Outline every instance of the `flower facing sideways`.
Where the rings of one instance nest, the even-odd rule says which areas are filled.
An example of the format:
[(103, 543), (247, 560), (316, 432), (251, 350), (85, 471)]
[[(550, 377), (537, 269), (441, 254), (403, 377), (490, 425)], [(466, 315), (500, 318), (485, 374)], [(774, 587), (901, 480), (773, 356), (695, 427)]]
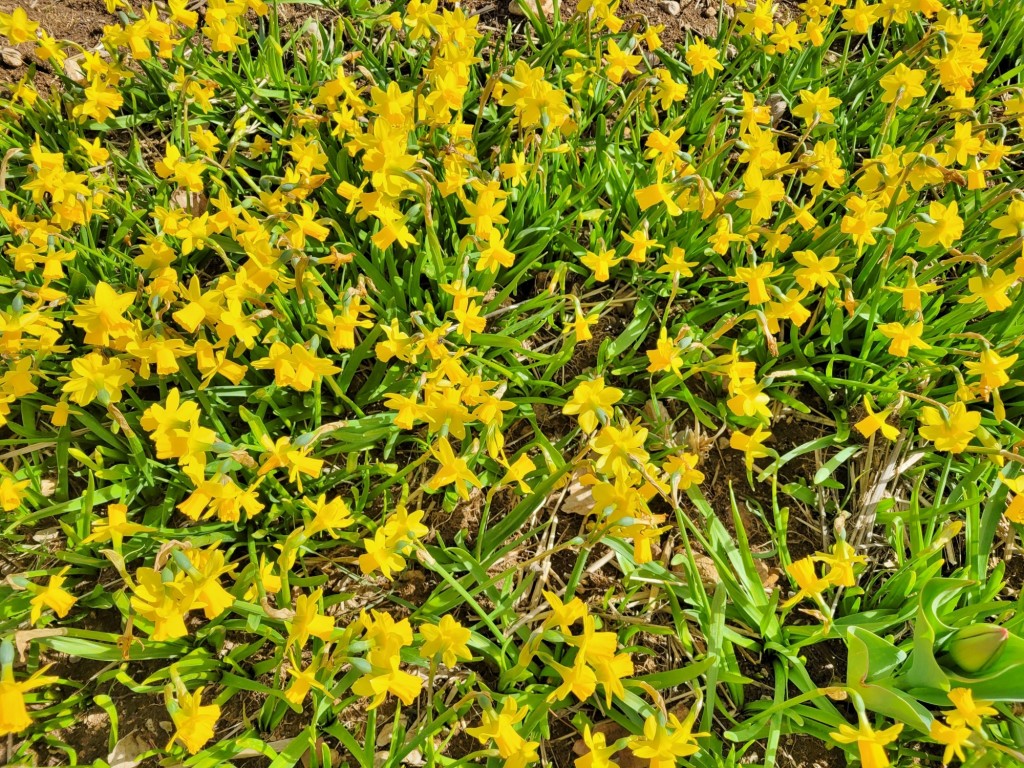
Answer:
[[(33, 723), (27, 710), (24, 695), (28, 691), (54, 683), (59, 678), (42, 675), (47, 668), (42, 668), (26, 679), (19, 682), (14, 679), (12, 664), (4, 659), (0, 680), (0, 736), (4, 736), (21, 733)], [(13, 658), (13, 649), (5, 642), (0, 651), (9, 652)]]
[(190, 754), (195, 754), (208, 742), (213, 738), (217, 719), (220, 717), (220, 707), (216, 704), (202, 705), (201, 701), (204, 686), (191, 693), (179, 690), (177, 698), (168, 702), (168, 708), (176, 730), (168, 747), (176, 740), (181, 742)]
[(884, 747), (895, 740), (903, 730), (903, 724), (899, 723), (887, 729), (880, 731), (873, 730), (869, 724), (862, 722), (859, 729), (855, 729), (846, 724), (841, 725), (838, 732), (830, 734), (833, 739), (840, 743), (847, 744), (857, 744), (860, 758), (863, 768), (888, 768), (890, 762)]

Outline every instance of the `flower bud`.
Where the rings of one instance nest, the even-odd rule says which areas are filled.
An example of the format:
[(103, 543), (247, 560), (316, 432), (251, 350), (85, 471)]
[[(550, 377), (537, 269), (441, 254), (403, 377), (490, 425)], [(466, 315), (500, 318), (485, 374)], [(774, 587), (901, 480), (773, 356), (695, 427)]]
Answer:
[(977, 672), (999, 657), (1009, 636), (1009, 632), (1003, 627), (991, 624), (978, 624), (958, 629), (951, 638), (949, 646), (949, 655), (960, 668), (967, 672)]
[(14, 647), (9, 640), (5, 639), (0, 642), (0, 668), (8, 669), (13, 665), (14, 659)]

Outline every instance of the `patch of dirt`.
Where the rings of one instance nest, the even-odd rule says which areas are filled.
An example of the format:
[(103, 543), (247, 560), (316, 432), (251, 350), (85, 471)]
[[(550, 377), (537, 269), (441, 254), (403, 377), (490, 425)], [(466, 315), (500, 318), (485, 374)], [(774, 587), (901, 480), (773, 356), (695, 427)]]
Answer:
[(545, 435), (567, 435), (574, 429), (575, 425), (574, 419), (561, 413), (560, 409), (538, 402), (531, 405), (537, 420), (537, 424)]
[(290, 32), (299, 30), (308, 19), (315, 19), (329, 29), (333, 24), (335, 20), (341, 18), (342, 14), (335, 10), (324, 7), (294, 3), (279, 3), (278, 8), (278, 16), (280, 27), (283, 32)]
[[(641, 631), (630, 638), (630, 645), (641, 646), (648, 649), (650, 653), (642, 653), (633, 652), (633, 659), (635, 668), (634, 676), (642, 676), (685, 666), (690, 661), (684, 656), (681, 644), (674, 636)], [(681, 689), (677, 687), (671, 687), (662, 692), (666, 698), (671, 698), (672, 694)]]
[[(104, 26), (115, 23), (115, 18), (106, 12), (104, 0), (0, 0), (0, 12), (9, 13), (19, 6), (23, 7), (31, 20), (39, 23), (42, 29), (58, 40), (69, 40), (88, 49), (95, 47), (102, 36)], [(35, 64), (37, 70), (36, 79), (37, 88), (47, 93), (58, 80), (49, 62), (40, 62), (33, 54), (34, 43), (27, 42), (15, 47), (25, 60), (19, 67), (0, 66), (0, 84), (16, 83), (28, 73), (31, 64)], [(70, 49), (69, 56), (77, 51)]]
[(1024, 552), (1017, 546), (1006, 563), (1003, 579), (1003, 587), (1000, 595), (1010, 600), (1018, 598), (1024, 590)]
[(838, 684), (844, 684), (847, 670), (847, 651), (844, 641), (837, 639), (832, 639), (806, 646), (802, 650), (802, 655), (806, 658), (805, 667), (813, 682), (819, 687), (826, 687)]
[[(601, 611), (606, 593), (612, 588), (620, 589), (622, 576), (615, 557), (605, 559), (609, 551), (606, 545), (602, 544), (597, 547), (586, 550), (588, 556), (574, 594), (594, 610)], [(585, 536), (596, 520), (589, 512), (583, 517), (567, 510), (568, 501), (564, 501), (555, 523), (556, 529), (553, 541), (556, 546), (564, 543), (578, 536)], [(555, 586), (564, 585), (575, 566), (581, 550), (577, 548), (564, 548), (552, 553), (550, 557), (550, 573), (555, 579)], [(593, 567), (600, 562), (600, 567)]]
[[(784, 503), (791, 508), (786, 544), (794, 561), (823, 549), (825, 545), (822, 539), (822, 521), (808, 509), (790, 499), (786, 498)], [(827, 430), (821, 425), (809, 421), (789, 413), (789, 417), (773, 422), (772, 429), (774, 440), (769, 442), (780, 455), (825, 435)], [(812, 487), (812, 479), (820, 465), (815, 458), (815, 451), (794, 458), (779, 469), (778, 482), (780, 486), (802, 480)], [(767, 514), (771, 509), (769, 487), (769, 503), (763, 506)], [(838, 479), (844, 479), (841, 473)], [(832, 521), (826, 521), (830, 527)]]
[[(89, 50), (95, 48), (101, 40), (105, 26), (119, 23), (119, 19), (107, 12), (104, 0), (0, 0), (0, 12), (9, 13), (19, 6), (23, 7), (32, 21), (38, 22), (43, 30), (58, 40), (68, 40)], [(59, 85), (59, 80), (50, 63), (41, 61), (32, 54), (35, 46), (31, 41), (14, 47), (22, 57), (23, 64), (13, 67), (0, 61), (0, 85), (16, 83), (29, 73), (31, 65), (36, 67), (35, 83), (38, 90), (45, 95)], [(339, 16), (338, 12), (324, 7), (294, 3), (282, 3), (278, 6), (279, 22), (284, 35), (299, 31), (307, 20), (316, 19), (329, 28)], [(78, 52), (71, 47), (66, 53), (73, 55)]]
[[(487, 523), (488, 527), (492, 527), (502, 520), (522, 501), (523, 497), (514, 487), (505, 487), (498, 490), (491, 499)], [(506, 441), (506, 450), (509, 455), (513, 455), (515, 450), (510, 441)], [(468, 539), (473, 542), (479, 531), (477, 530)], [(536, 457), (535, 463), (542, 461), (540, 457)]]
[[(771, 487), (766, 483), (754, 483), (752, 488), (748, 483), (743, 454), (731, 448), (727, 437), (723, 435), (701, 466), (706, 478), (701, 488), (710, 505), (730, 533), (735, 535), (736, 531), (732, 508), (731, 487), (736, 499), (739, 515), (752, 549), (771, 543), (768, 533), (757, 517), (747, 508), (746, 499), (753, 499), (764, 509), (771, 510)], [(771, 440), (768, 445), (776, 447)], [(754, 473), (756, 479), (756, 463)]]
[[(364, 701), (356, 701), (343, 709), (336, 714), (336, 718), (339, 723), (350, 732), (357, 741), (364, 741), (366, 734), (366, 706)], [(380, 724), (386, 721), (382, 719), (377, 721)]]
[[(253, 721), (261, 708), (265, 697), (261, 694), (241, 691), (226, 701), (222, 708), (220, 724), (234, 729), (247, 721)], [(279, 752), (284, 748), (283, 742), (295, 738), (308, 724), (309, 715), (288, 709), (278, 724), (270, 733), (260, 732), (257, 737), (269, 744), (278, 743), (276, 747)], [(232, 761), (236, 768), (259, 768), (268, 764), (268, 760), (263, 755)]]
[(846, 768), (848, 761), (845, 751), (837, 748), (831, 748), (824, 742), (807, 734), (789, 734), (781, 737), (777, 757), (776, 765), (780, 768)]
[(613, 560), (602, 565), (600, 569), (593, 571), (584, 570), (581, 576), (580, 583), (577, 594), (589, 592), (603, 594), (613, 586), (621, 585), (621, 574)]
[(467, 531), (466, 542), (471, 543), (475, 541), (484, 504), (484, 494), (478, 489), (474, 488), (470, 492), (468, 500), (460, 500), (449, 514), (439, 505), (429, 508), (426, 521), (428, 525), (446, 545), (454, 544), (456, 535), (461, 531)]
[[(664, 25), (664, 29), (659, 35), (666, 46), (685, 41), (687, 33), (691, 31), (704, 37), (713, 36), (717, 30), (718, 0), (679, 0), (675, 6), (664, 0), (623, 0), (618, 9), (617, 15), (633, 26), (634, 31), (641, 34), (648, 25)], [(530, 23), (525, 16), (510, 12), (508, 0), (470, 0), (462, 5), (469, 12), (480, 14), (482, 28), (501, 31), (510, 21), (517, 31), (521, 31)], [(568, 19), (577, 11), (577, 0), (562, 0), (559, 5), (561, 19)]]
[[(107, 662), (93, 660), (56, 652), (51, 653), (47, 652), (44, 661), (53, 665), (47, 674), (84, 684), (108, 666)], [(90, 609), (88, 617), (81, 620), (82, 626), (88, 627), (89, 631), (119, 634), (123, 632), (123, 617), (116, 607), (103, 610)]]
[(624, 331), (633, 316), (633, 303), (616, 305), (602, 315), (591, 330), (592, 339), (576, 343), (571, 359), (558, 372), (560, 382), (563, 386), (577, 376), (588, 372), (589, 369), (596, 365), (601, 344), (605, 339), (614, 338)]
[[(47, 654), (44, 661), (53, 665), (47, 673), (78, 684), (72, 690), (87, 690), (93, 694), (105, 693), (111, 697), (118, 716), (118, 739), (133, 733), (140, 736), (153, 747), (163, 746), (170, 735), (159, 728), (160, 723), (170, 720), (159, 693), (137, 694), (112, 681), (98, 682), (95, 678), (102, 672), (113, 667), (109, 663), (72, 656), (62, 653)], [(88, 764), (98, 759), (107, 757), (110, 752), (109, 736), (111, 728), (110, 717), (101, 707), (95, 706), (77, 714), (75, 724), (47, 733), (51, 744), (39, 739), (33, 746), (39, 766), (67, 765), (68, 754), (55, 744), (62, 743), (75, 750), (79, 764)], [(93, 609), (83, 624), (93, 631), (120, 634), (123, 630), (123, 617), (115, 607), (103, 610)], [(133, 679), (140, 681), (166, 664), (160, 661), (139, 661), (128, 664), (126, 670)], [(142, 763), (154, 765), (156, 760)]]
[(542, 764), (558, 768), (572, 768), (576, 756), (573, 751), (573, 746), (578, 737), (578, 733), (569, 720), (570, 713), (563, 710), (551, 713), (550, 730), (549, 738), (541, 742), (541, 748)]
[[(800, 652), (806, 670), (813, 683), (819, 687), (844, 684), (847, 670), (847, 651), (843, 642), (836, 638), (804, 647)], [(751, 683), (745, 686), (744, 695), (747, 703), (770, 699), (775, 689), (775, 676), (771, 653), (753, 653), (736, 646), (736, 659), (740, 674), (750, 679)], [(849, 703), (836, 701), (835, 705), (841, 711), (849, 711), (850, 717), (855, 720), (856, 716)], [(788, 694), (795, 697), (801, 693), (791, 681)], [(827, 767), (833, 763), (824, 763)], [(813, 761), (806, 764), (813, 765)]]
[[(427, 602), (435, 589), (441, 582), (441, 578), (433, 571), (417, 568), (411, 564), (398, 575), (393, 585), (394, 595), (388, 610), (397, 619), (402, 618), (402, 613), (411, 613)], [(413, 609), (407, 612), (403, 610), (402, 602), (407, 603)]]
[(618, 13), (621, 18), (631, 15), (642, 15), (653, 25), (664, 25), (664, 31), (659, 35), (666, 44), (685, 42), (688, 31), (704, 37), (711, 37), (715, 35), (718, 25), (719, 2), (715, 0), (677, 0), (678, 14), (671, 13), (677, 8), (668, 0), (623, 0)]
[[(76, 714), (76, 723), (69, 728), (52, 731), (49, 735), (58, 741), (70, 746), (77, 754), (78, 761), (83, 764), (87, 764), (99, 758), (105, 758), (109, 752), (108, 736), (111, 725), (108, 714), (98, 707)], [(68, 755), (61, 749), (39, 741), (33, 746), (36, 753), (38, 766), (56, 766), (64, 764), (68, 759)]]
[[(749, 485), (743, 455), (729, 446), (728, 438), (723, 435), (702, 464), (706, 479), (701, 489), (718, 516), (730, 533), (735, 535), (735, 526), (731, 509), (730, 484), (735, 495), (740, 518), (754, 554), (765, 553), (773, 548), (772, 536), (752, 506), (758, 506), (772, 523), (772, 488), (769, 482), (756, 482), (759, 467), (765, 467), (770, 460), (763, 459), (755, 463), (753, 488)], [(809, 518), (810, 511), (782, 494), (780, 504), (791, 508), (786, 542), (793, 560), (823, 549), (820, 520)], [(781, 455), (825, 434), (825, 427), (789, 413), (774, 421), (771, 428), (772, 436), (766, 444)], [(796, 457), (782, 466), (777, 473), (779, 486), (802, 480), (809, 483), (818, 466), (813, 452)], [(778, 565), (777, 556), (765, 561), (769, 569)]]
[(566, 579), (575, 566), (577, 560), (578, 552), (571, 549), (560, 549), (550, 556), (551, 569), (557, 574)]
[[(454, 760), (463, 758), (483, 748), (477, 739), (469, 734), (463, 729), (458, 729), (446, 746), (443, 753), (448, 757)], [(476, 721), (471, 720), (475, 725)]]
[(354, 574), (342, 569), (332, 569), (325, 562), (317, 564), (316, 572), (330, 575), (324, 591), (328, 594), (346, 593), (346, 599), (331, 604), (325, 609), (325, 613), (335, 618), (337, 628), (347, 626), (357, 620), (361, 610), (386, 610), (397, 619), (406, 618), (427, 601), (441, 581), (441, 577), (431, 570), (421, 567), (419, 562), (412, 553), (406, 555), (407, 566), (391, 581), (385, 580), (381, 574), (366, 577)]
[(748, 702), (757, 701), (763, 698), (770, 698), (774, 691), (774, 671), (771, 665), (765, 662), (765, 658), (761, 653), (756, 654), (737, 646), (735, 656), (740, 674), (754, 681), (745, 687), (745, 697)]
[[(171, 721), (160, 693), (117, 695), (117, 691), (112, 691), (112, 700), (118, 715), (118, 738), (122, 739), (131, 734), (139, 737), (151, 748), (164, 748), (171, 734), (162, 726)], [(75, 725), (49, 733), (53, 740), (63, 743), (76, 751), (78, 764), (87, 765), (98, 759), (106, 759), (110, 752), (109, 737), (111, 725), (109, 715), (98, 706), (77, 715)], [(58, 747), (47, 744), (40, 740), (34, 746), (38, 766), (59, 766), (68, 764), (68, 755)], [(159, 757), (143, 760), (139, 765), (148, 768), (158, 765)], [(126, 690), (118, 688), (123, 694)]]
[[(505, 589), (508, 579), (514, 584), (524, 575), (524, 570), (518, 565), (521, 561), (529, 559), (530, 555), (523, 546), (512, 550), (489, 566), (486, 571), (488, 577), (497, 579), (493, 588), (500, 592)], [(479, 604), (488, 610), (493, 610), (496, 606), (485, 593), (481, 593), (477, 598)], [(468, 609), (466, 603), (462, 604)]]

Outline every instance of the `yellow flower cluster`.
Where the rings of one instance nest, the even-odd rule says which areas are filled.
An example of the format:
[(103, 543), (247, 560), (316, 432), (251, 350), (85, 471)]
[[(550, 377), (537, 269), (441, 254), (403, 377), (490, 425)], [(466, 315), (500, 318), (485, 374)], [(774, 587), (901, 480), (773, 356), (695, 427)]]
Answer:
[[(274, 669), (243, 686), (304, 715), (306, 700), (381, 713), (386, 702), (419, 708), (422, 753), (441, 762), (434, 736), (473, 714), (466, 733), (509, 768), (540, 761), (550, 712), (571, 710), (584, 747), (576, 768), (610, 768), (622, 749), (652, 768), (669, 768), (701, 752), (700, 705), (671, 711), (659, 691), (680, 686), (669, 670), (640, 674), (640, 630), (714, 620), (704, 643), (677, 631), (688, 656), (770, 646), (806, 599), (827, 636), (869, 562), (836, 521), (834, 541), (791, 563), (781, 540), (771, 550), (795, 591), (757, 582), (753, 609), (730, 593), (727, 629), (709, 607), (724, 605), (732, 574), (711, 590), (679, 580), (678, 560), (722, 545), (691, 512), (711, 484), (764, 483), (795, 457), (834, 451), (817, 476), (771, 485), (777, 535), (786, 536), (785, 493), (800, 501), (840, 486), (835, 470), (856, 454), (873, 473), (878, 453), (910, 445), (951, 472), (989, 471), (1007, 523), (1024, 525), (1018, 405), (1024, 222), (1016, 135), (1024, 125), (1024, 94), (1007, 62), (979, 8), (934, 0), (805, 0), (791, 20), (770, 0), (729, 0), (716, 39), (694, 35), (671, 51), (660, 28), (606, 0), (581, 0), (571, 21), (541, 22), (523, 50), (498, 45), (460, 5), (411, 0), (393, 12), (362, 9), (323, 34), (280, 47), (278, 7), (263, 0), (207, 0), (200, 14), (184, 0), (143, 7), (107, 0), (120, 22), (105, 28), (101, 50), (81, 51), (52, 37), (21, 8), (0, 15), (0, 34), (62, 77), (63, 89), (43, 98), (26, 77), (1, 102), (0, 426), (6, 430), (0, 508), (11, 533), (50, 518), (67, 549), (7, 580), (1, 631), (43, 627), (27, 641), (123, 659), (178, 658), (247, 675), (225, 633), (251, 635), (272, 647)], [(216, 740), (231, 684), (186, 685), (176, 664), (160, 676), (175, 734), (166, 748), (196, 755)], [(999, 711), (955, 686), (947, 710), (917, 737), (943, 745), (945, 762), (991, 742), (983, 720)], [(57, 681), (40, 670), (17, 680), (7, 644), (0, 644), (0, 736), (31, 731), (30, 702)], [(865, 768), (884, 768), (904, 723), (876, 731), (860, 706), (857, 730), (827, 714), (832, 742), (856, 746)], [(125, 630), (108, 648), (84, 621), (83, 606), (112, 611)], [(584, 568), (597, 549), (622, 577), (582, 596)], [(786, 425), (795, 412), (835, 437), (790, 445)], [(632, 730), (610, 744), (596, 717), (630, 723)], [(83, 585), (108, 565), (117, 581), (89, 592)], [(719, 696), (703, 722), (735, 714)], [(427, 572), (430, 598), (403, 591)], [(552, 573), (555, 552), (574, 555), (566, 573)], [(581, 519), (577, 534), (564, 525), (569, 501)], [(710, 684), (740, 685), (732, 666)], [(450, 537), (439, 520), (469, 521)], [(157, 141), (141, 141), (148, 122), (161, 128)]]

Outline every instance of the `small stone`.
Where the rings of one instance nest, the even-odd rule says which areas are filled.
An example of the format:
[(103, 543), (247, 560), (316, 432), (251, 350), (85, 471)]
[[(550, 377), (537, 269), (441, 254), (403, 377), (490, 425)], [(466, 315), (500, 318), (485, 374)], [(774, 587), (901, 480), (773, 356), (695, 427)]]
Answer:
[(52, 477), (43, 477), (40, 481), (40, 494), (45, 498), (52, 497), (57, 487), (56, 480)]
[(702, 554), (695, 554), (693, 560), (694, 566), (703, 585), (708, 588), (714, 588), (721, 579), (713, 559), (706, 555)]
[(84, 56), (80, 54), (66, 58), (64, 62), (63, 67), (65, 74), (69, 79), (76, 83), (80, 84), (85, 82), (85, 76), (80, 64)]
[(185, 209), (191, 215), (195, 217), (201, 216), (206, 210), (208, 206), (208, 198), (202, 193), (191, 192), (183, 187), (178, 187), (171, 195), (170, 200), (172, 208), (176, 208)]
[(662, 0), (659, 3), (660, 8), (665, 12), (672, 16), (678, 16), (681, 11), (680, 3), (675, 0)]
[(715, 18), (718, 14), (718, 10), (713, 4), (709, 3), (702, 9), (702, 15), (706, 18)]
[(24, 62), (24, 57), (16, 48), (10, 47), (3, 47), (0, 51), (0, 59), (4, 66), (11, 68), (19, 68)]
[(766, 101), (766, 106), (770, 107), (771, 121), (773, 127), (777, 126), (786, 113), (788, 108), (788, 104), (784, 95), (780, 93), (776, 93), (769, 96)]
[(524, 17), (527, 15), (520, 3), (525, 3), (535, 16), (538, 12), (538, 5), (541, 14), (548, 16), (553, 16), (554, 12), (554, 5), (553, 0), (510, 0), (508, 7), (509, 12), (513, 15)]

